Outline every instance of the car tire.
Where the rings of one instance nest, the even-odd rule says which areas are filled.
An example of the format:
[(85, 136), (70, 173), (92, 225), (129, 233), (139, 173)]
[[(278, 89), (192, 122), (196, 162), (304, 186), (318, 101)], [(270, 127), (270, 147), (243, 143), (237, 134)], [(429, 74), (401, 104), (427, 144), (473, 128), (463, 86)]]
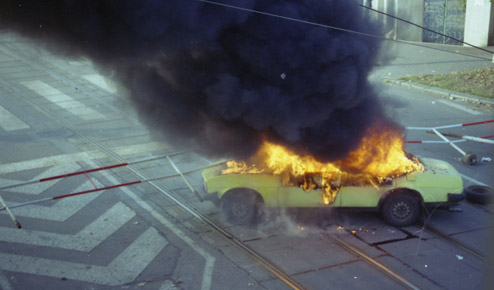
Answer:
[(254, 191), (246, 189), (241, 189), (226, 194), (223, 201), (223, 208), (228, 219), (231, 223), (236, 224), (253, 224), (257, 221), (259, 210), (262, 205), (262, 201), (260, 195)]
[(464, 187), (465, 199), (473, 203), (482, 204), (488, 204), (493, 202), (494, 200), (494, 191), (491, 187), (476, 185), (472, 185), (474, 186), (469, 186), (465, 188)]
[(388, 197), (385, 201), (382, 207), (381, 211), (384, 218), (387, 223), (394, 226), (406, 226), (414, 223), (418, 219), (420, 208), (418, 199), (413, 196), (409, 194), (401, 193), (395, 193)]

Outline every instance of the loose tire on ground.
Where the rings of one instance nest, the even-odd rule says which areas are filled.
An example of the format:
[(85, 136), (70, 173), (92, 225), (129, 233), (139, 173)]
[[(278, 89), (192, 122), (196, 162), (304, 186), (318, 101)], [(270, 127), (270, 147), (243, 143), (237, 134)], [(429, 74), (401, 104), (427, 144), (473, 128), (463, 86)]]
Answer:
[(227, 217), (229, 221), (235, 224), (252, 224), (256, 222), (258, 218), (259, 212), (262, 205), (262, 200), (258, 193), (252, 190), (244, 189), (239, 189), (226, 194), (223, 201), (223, 208)]
[(405, 226), (415, 223), (419, 215), (420, 209), (419, 203), (418, 199), (413, 196), (409, 194), (403, 193), (394, 193), (385, 200), (381, 210), (383, 217), (388, 224), (395, 226)]
[(465, 188), (464, 189), (465, 199), (473, 203), (484, 204), (488, 204), (494, 202), (494, 191), (491, 187), (476, 185), (472, 185), (474, 186), (469, 186)]

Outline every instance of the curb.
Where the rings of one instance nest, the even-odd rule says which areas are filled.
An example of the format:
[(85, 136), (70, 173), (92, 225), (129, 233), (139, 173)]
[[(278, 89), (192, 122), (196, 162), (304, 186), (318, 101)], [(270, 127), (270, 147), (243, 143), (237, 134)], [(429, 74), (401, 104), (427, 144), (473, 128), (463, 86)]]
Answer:
[(409, 81), (393, 80), (385, 80), (386, 83), (397, 85), (408, 88), (422, 91), (433, 94), (439, 95), (446, 98), (451, 99), (457, 99), (469, 102), (483, 105), (494, 106), (494, 100), (492, 100), (473, 95), (448, 90), (424, 85), (415, 83)]

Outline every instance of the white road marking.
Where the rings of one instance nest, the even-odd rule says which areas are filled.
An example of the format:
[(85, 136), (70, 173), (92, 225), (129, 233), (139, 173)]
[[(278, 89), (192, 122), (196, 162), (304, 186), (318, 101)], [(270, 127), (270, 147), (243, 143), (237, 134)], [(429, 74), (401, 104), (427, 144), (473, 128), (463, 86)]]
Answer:
[[(67, 163), (88, 160), (94, 158), (87, 152), (83, 152), (79, 153), (58, 155), (36, 159), (22, 161), (5, 164), (0, 164), (0, 174), (15, 172), (25, 170), (38, 168), (52, 166), (62, 166)], [(65, 171), (60, 173), (66, 173)]]
[(82, 76), (82, 77), (95, 85), (112, 94), (116, 93), (117, 91), (117, 85), (111, 80), (98, 74), (89, 74), (91, 75), (86, 75)]
[(48, 100), (54, 103), (63, 109), (68, 111), (76, 115), (85, 120), (91, 120), (104, 118), (104, 116), (96, 111), (77, 101), (53, 87), (42, 81), (36, 80), (37, 81), (22, 82), (22, 84)]
[[(96, 192), (58, 200), (52, 205), (48, 207), (44, 205), (35, 204), (11, 209), (17, 217), (25, 217), (41, 219), (45, 220), (62, 222), (66, 220), (76, 213), (105, 191), (101, 192)], [(88, 180), (73, 191), (77, 192), (94, 188)], [(92, 178), (93, 182), (99, 187), (103, 186), (96, 178)], [(8, 202), (8, 206), (13, 206), (17, 203)], [(7, 214), (4, 210), (0, 214)], [(57, 194), (65, 194), (61, 192)]]
[(92, 64), (88, 61), (86, 60), (83, 60), (79, 61), (68, 61), (68, 65), (69, 64), (73, 66), (77, 66), (90, 65)]
[[(21, 161), (5, 164), (0, 164), (0, 174), (2, 174), (43, 167), (54, 166), (64, 166), (64, 164), (90, 160), (107, 157), (108, 156), (100, 151), (95, 150), (95, 151), (82, 152), (78, 153), (58, 155), (36, 159)], [(158, 142), (153, 142), (141, 144), (111, 148), (114, 152), (121, 156), (153, 151), (162, 151), (166, 152), (170, 149), (166, 144)], [(69, 173), (61, 171), (60, 170), (58, 174)], [(0, 185), (8, 185), (4, 184), (0, 183)]]
[(14, 290), (10, 283), (8, 279), (1, 270), (0, 272), (0, 288), (4, 290)]
[(0, 106), (0, 126), (6, 131), (12, 131), (30, 128), (26, 123), (21, 120), (4, 108), (4, 107)]
[(115, 286), (120, 285), (134, 281), (138, 276), (148, 265), (165, 247), (169, 243), (153, 228), (149, 228), (140, 236), (124, 251), (119, 255), (107, 266), (92, 265), (49, 259), (20, 255), (0, 253), (0, 268), (6, 271), (10, 271), (61, 278), (64, 277), (68, 279), (79, 280), (94, 283)]
[[(53, 205), (48, 207), (44, 205), (33, 204), (31, 205), (10, 209), (17, 217), (24, 217), (40, 219), (51, 221), (63, 222), (78, 212), (97, 197), (105, 191), (100, 192), (95, 192), (78, 196), (59, 200)], [(75, 192), (85, 190), (84, 187), (89, 187), (84, 184), (75, 190)], [(8, 202), (8, 206), (13, 206), (15, 203)], [(4, 210), (0, 214), (7, 214)]]
[(482, 114), (482, 113), (468, 108), (459, 104), (452, 102), (449, 101), (444, 99), (439, 99), (438, 102), (445, 104), (452, 107), (463, 111), (474, 115), (478, 115)]
[(205, 263), (201, 286), (201, 290), (207, 290), (211, 289), (211, 284), (215, 261), (215, 258), (203, 249), (198, 246), (196, 242), (195, 242), (162, 215), (157, 212), (149, 205), (132, 192), (126, 188), (123, 188), (127, 195), (140, 205), (144, 209), (148, 211), (151, 215), (164, 225), (171, 230), (190, 247), (200, 254), (206, 260)]
[(27, 230), (21, 231), (15, 228), (4, 228), (0, 227), (0, 241), (25, 244), (30, 245), (51, 247), (88, 252), (92, 250), (136, 215), (133, 211), (122, 203), (119, 202), (112, 207), (98, 218), (75, 235), (69, 235), (31, 230)]
[[(169, 152), (170, 148), (171, 147), (167, 144), (162, 142), (151, 142), (149, 143), (141, 144), (126, 146), (115, 148), (112, 149), (115, 153), (121, 156), (129, 155), (133, 155), (146, 152), (161, 151), (163, 155), (165, 152)], [(146, 156), (149, 157), (151, 156)]]
[[(149, 204), (144, 201), (134, 193), (130, 189), (126, 187), (122, 187), (121, 190), (123, 191), (138, 204), (155, 218), (166, 227), (171, 230), (174, 234), (185, 242), (189, 247), (193, 249), (202, 256), (206, 260), (202, 279), (201, 290), (209, 290), (211, 287), (212, 278), (214, 267), (215, 262), (215, 258), (210, 254), (202, 248), (198, 246), (196, 242), (194, 241), (161, 214), (153, 209)], [(104, 171), (103, 174), (109, 181), (114, 182), (118, 181), (111, 175), (108, 172)]]
[[(95, 266), (31, 257), (8, 254), (0, 254), (0, 260), (9, 262), (0, 264), (0, 269), (56, 277), (64, 277), (97, 283), (115, 285), (122, 283), (118, 281), (130, 282), (142, 271), (134, 268), (128, 271), (134, 271), (131, 278), (126, 279), (122, 278), (125, 272), (119, 272), (120, 264), (126, 265), (134, 265), (120, 259), (115, 261), (108, 267)], [(207, 290), (211, 288), (215, 259), (212, 255), (200, 247), (188, 236), (129, 189), (124, 187), (120, 189), (131, 198), (188, 245), (192, 249), (205, 259), (205, 265), (200, 289)], [(82, 160), (86, 162), (90, 168), (99, 167), (91, 160), (105, 156), (101, 152), (96, 151), (54, 156), (0, 165), (0, 174), (13, 172), (42, 167), (59, 165)], [(148, 143), (131, 146), (125, 146), (115, 149), (130, 154), (145, 152), (148, 148), (161, 149), (168, 149), (167, 145), (162, 143)], [(146, 245), (144, 252), (147, 257), (142, 263), (143, 270), (147, 265), (160, 251), (149, 250)], [(55, 239), (49, 245), (58, 245), (62, 243), (72, 243), (64, 239), (70, 238), (48, 234), (49, 238)], [(118, 180), (109, 171), (102, 171), (103, 175), (111, 182), (117, 184)], [(149, 243), (155, 245), (167, 243), (161, 236), (159, 241)], [(0, 236), (9, 237), (10, 233), (4, 233)], [(102, 274), (110, 270), (110, 275)], [(136, 254), (126, 255), (133, 258)], [(40, 237), (41, 233), (35, 233)], [(165, 282), (164, 286), (168, 286)]]
[(165, 281), (161, 287), (160, 290), (179, 290), (172, 281), (168, 280), (165, 280)]
[(462, 174), (460, 174), (461, 177), (469, 181), (475, 185), (488, 186), (488, 185), (482, 182), (475, 179)]
[[(31, 184), (12, 188), (7, 191), (21, 193), (25, 194), (38, 195), (44, 191), (60, 181), (61, 179), (51, 181)], [(34, 180), (38, 180), (43, 178), (76, 171), (76, 170), (80, 169), (80, 166), (74, 163), (67, 162), (56, 167), (49, 168), (40, 174), (32, 178)], [(3, 186), (20, 183), (23, 182), (18, 180), (4, 179), (0, 179), (0, 184)]]

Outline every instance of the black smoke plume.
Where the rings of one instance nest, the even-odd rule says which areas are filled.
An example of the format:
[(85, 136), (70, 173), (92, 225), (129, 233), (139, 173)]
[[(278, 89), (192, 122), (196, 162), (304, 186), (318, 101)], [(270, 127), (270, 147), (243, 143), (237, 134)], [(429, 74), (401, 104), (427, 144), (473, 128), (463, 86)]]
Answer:
[(49, 48), (69, 55), (89, 57), (102, 68), (113, 71), (132, 93), (133, 102), (150, 125), (161, 128), (168, 136), (168, 141), (192, 147), (197, 146), (210, 155), (246, 158), (255, 152), (264, 138), (303, 152), (308, 152), (325, 161), (342, 158), (357, 145), (365, 130), (381, 113), (380, 105), (367, 81), (367, 76), (375, 61), (379, 46), (379, 40), (350, 33), (248, 11), (252, 10), (377, 35), (377, 27), (365, 18), (361, 8), (354, 1), (344, 0), (270, 0), (216, 1), (245, 9), (240, 10), (195, 0), (120, 0), (80, 1), (76, 0), (18, 1), (2, 0), (0, 4), (0, 27), (40, 40)]

